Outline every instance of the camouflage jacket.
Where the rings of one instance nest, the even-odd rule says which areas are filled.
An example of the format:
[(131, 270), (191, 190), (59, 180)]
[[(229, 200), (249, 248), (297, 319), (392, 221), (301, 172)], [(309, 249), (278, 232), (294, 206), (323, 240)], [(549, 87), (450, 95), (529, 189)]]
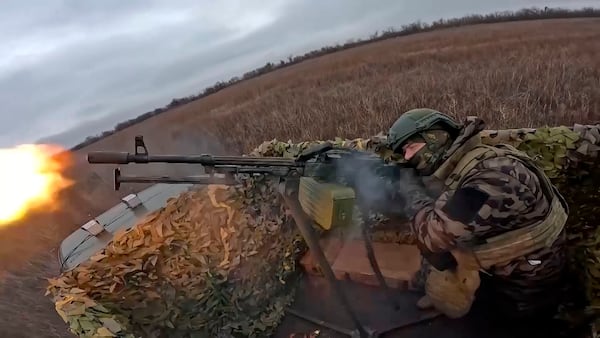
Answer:
[[(473, 242), (537, 222), (544, 218), (549, 208), (549, 202), (541, 189), (539, 180), (526, 166), (515, 159), (503, 157), (495, 157), (481, 162), (464, 177), (458, 189), (446, 189), (435, 199), (423, 193), (417, 193), (413, 202), (409, 204), (411, 216), (414, 216), (413, 229), (419, 241), (431, 252), (442, 252), (454, 248), (458, 242)], [(440, 167), (433, 175), (435, 180), (444, 181), (464, 154), (465, 154), (481, 141), (477, 134), (483, 129), (481, 122), (475, 121), (466, 126), (464, 130), (444, 156), (445, 160)], [(453, 204), (464, 208), (474, 196), (474, 190), (488, 194), (485, 204), (473, 215), (461, 215), (457, 218), (447, 214), (459, 212), (461, 210), (449, 210), (447, 205), (454, 197)], [(458, 192), (470, 188), (468, 196), (453, 196)], [(465, 223), (459, 222), (466, 217), (470, 219)]]
[[(421, 189), (415, 188), (407, 194), (408, 201), (405, 212), (412, 218), (412, 228), (419, 247), (424, 256), (432, 265), (436, 266), (448, 264), (448, 255), (440, 260), (440, 254), (447, 253), (458, 246), (474, 246), (489, 238), (506, 232), (538, 223), (546, 218), (550, 208), (550, 197), (544, 194), (540, 180), (522, 161), (514, 158), (500, 156), (480, 161), (462, 177), (460, 185), (452, 189), (446, 186), (433, 197)], [(564, 242), (564, 230), (552, 247), (541, 249), (502, 265), (495, 266), (487, 272), (506, 282), (503, 288), (513, 298), (518, 298), (522, 288), (537, 280), (554, 280), (564, 264), (564, 255), (561, 248)], [(461, 134), (445, 154), (443, 164), (433, 175), (435, 179), (445, 182), (462, 157), (481, 142), (479, 132), (484, 128), (482, 120), (476, 119), (467, 123)]]

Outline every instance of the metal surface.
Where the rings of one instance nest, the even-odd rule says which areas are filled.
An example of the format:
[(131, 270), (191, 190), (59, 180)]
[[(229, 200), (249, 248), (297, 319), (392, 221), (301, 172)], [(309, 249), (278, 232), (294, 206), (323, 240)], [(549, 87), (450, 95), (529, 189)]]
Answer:
[(130, 194), (120, 199), (131, 208), (133, 209), (142, 204), (142, 202), (140, 198), (139, 198), (137, 194)]
[[(427, 311), (418, 310), (416, 303), (422, 294), (412, 292), (395, 290), (398, 309), (392, 308), (387, 300), (390, 295), (383, 289), (350, 281), (340, 281), (341, 286), (351, 295), (350, 303), (365, 326), (380, 328), (378, 332), (380, 337), (419, 338), (423, 337), (448, 338), (525, 338), (542, 337), (546, 338), (561, 337), (561, 327), (549, 319), (531, 319), (523, 320), (509, 319), (498, 315), (490, 304), (479, 299), (468, 315), (459, 319), (452, 319)], [(337, 328), (351, 328), (352, 322), (348, 319), (329, 284), (325, 278), (307, 275), (302, 278), (297, 288), (294, 303), (290, 306), (301, 314), (310, 314), (311, 319), (317, 319)], [(341, 332), (289, 314), (285, 316), (272, 338), (289, 338), (293, 333), (298, 337), (319, 330), (318, 338), (348, 338), (347, 332)], [(566, 335), (570, 338), (579, 338), (579, 336)]]
[(177, 196), (191, 187), (190, 184), (175, 185), (165, 184), (157, 184), (137, 193), (137, 197), (141, 203), (134, 208), (131, 208), (123, 201), (113, 207), (104, 213), (94, 218), (98, 223), (105, 228), (102, 236), (94, 236), (82, 229), (78, 229), (62, 241), (59, 250), (59, 263), (63, 271), (71, 269), (90, 258), (93, 255), (104, 248), (111, 240), (115, 232), (132, 227), (141, 217), (164, 206), (166, 202), (169, 198)]
[(94, 236), (98, 235), (104, 231), (104, 226), (94, 219), (81, 226), (81, 229), (85, 231)]

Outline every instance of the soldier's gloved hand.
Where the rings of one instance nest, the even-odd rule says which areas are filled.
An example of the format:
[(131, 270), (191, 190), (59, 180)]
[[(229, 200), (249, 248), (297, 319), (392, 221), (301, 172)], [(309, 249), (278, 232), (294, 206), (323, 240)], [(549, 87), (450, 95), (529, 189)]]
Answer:
[(421, 309), (434, 308), (450, 318), (459, 318), (465, 316), (470, 310), (475, 299), (476, 293), (480, 286), (479, 266), (472, 256), (453, 249), (452, 253), (457, 262), (457, 266), (453, 269), (448, 269), (441, 271), (433, 267), (430, 269), (425, 281), (425, 293), (427, 294), (418, 301), (417, 306)]
[(416, 172), (416, 170), (412, 168), (402, 168), (400, 179), (396, 184), (395, 199), (402, 202), (402, 213), (409, 218), (413, 218), (415, 214), (425, 206), (434, 202), (434, 199), (429, 196), (422, 179)]
[(353, 187), (356, 191), (357, 197), (362, 205), (370, 209), (375, 212), (380, 212), (385, 214), (389, 213), (393, 213), (395, 209), (399, 210), (396, 212), (402, 212), (399, 204), (393, 200), (394, 186), (393, 182), (383, 177), (378, 177), (371, 175), (363, 175), (356, 180)]
[(434, 307), (434, 305), (431, 299), (428, 295), (424, 295), (417, 301), (416, 305), (420, 310), (424, 310), (433, 309)]
[(374, 182), (365, 177), (361, 179), (357, 192), (361, 195), (361, 191), (370, 193), (362, 196), (370, 195), (372, 197), (370, 205), (371, 209), (386, 215), (389, 217), (412, 218), (420, 208), (415, 206), (415, 202), (423, 200), (426, 197), (425, 188), (420, 176), (417, 175), (415, 170), (411, 168), (399, 168), (399, 177), (394, 180), (387, 180)]

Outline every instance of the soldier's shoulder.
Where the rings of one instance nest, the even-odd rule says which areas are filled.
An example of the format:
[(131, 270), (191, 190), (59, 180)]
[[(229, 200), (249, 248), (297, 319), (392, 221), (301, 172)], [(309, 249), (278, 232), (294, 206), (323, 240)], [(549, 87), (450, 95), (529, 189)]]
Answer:
[(502, 171), (503, 167), (510, 168), (525, 166), (525, 163), (521, 159), (506, 155), (497, 156), (482, 160), (479, 164), (478, 167), (483, 169), (498, 170)]
[(481, 161), (478, 166), (476, 166), (475, 171), (484, 171), (486, 175), (492, 177), (496, 176), (501, 177), (512, 177), (524, 184), (531, 184), (529, 183), (537, 184), (539, 180), (538, 179), (535, 172), (528, 168), (528, 165), (523, 160), (509, 156), (498, 156)]

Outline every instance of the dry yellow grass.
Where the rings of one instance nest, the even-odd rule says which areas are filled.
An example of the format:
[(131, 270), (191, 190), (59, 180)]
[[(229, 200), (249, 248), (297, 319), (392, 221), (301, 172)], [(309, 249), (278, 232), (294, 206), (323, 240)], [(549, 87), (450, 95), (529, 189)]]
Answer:
[[(426, 106), (444, 111), (454, 116), (479, 115), (489, 122), (489, 126), (502, 128), (596, 122), (600, 118), (600, 19), (568, 19), (481, 25), (448, 29), (377, 42), (310, 60), (243, 82), (212, 95), (158, 115), (103, 139), (76, 152), (78, 164), (70, 175), (79, 183), (64, 195), (64, 212), (32, 216), (13, 227), (0, 230), (0, 271), (5, 271), (0, 284), (0, 337), (68, 337), (49, 300), (43, 298), (44, 278), (56, 273), (54, 259), (60, 240), (90, 217), (115, 204), (119, 197), (129, 193), (127, 189), (117, 193), (112, 191), (112, 166), (88, 166), (84, 156), (90, 150), (132, 150), (134, 135), (143, 134), (152, 153), (195, 152), (241, 153), (251, 149), (264, 140), (273, 138), (298, 140), (366, 136), (385, 130), (404, 110)], [(124, 167), (124, 174), (166, 173), (161, 165), (137, 166)], [(190, 170), (177, 166), (178, 173)]]
[(256, 84), (258, 95), (251, 100), (216, 109), (215, 118), (205, 122), (204, 127), (222, 138), (228, 148), (238, 151), (247, 151), (266, 138), (295, 139), (322, 139), (336, 136), (355, 137), (369, 135), (387, 129), (401, 112), (416, 107), (432, 107), (456, 116), (479, 115), (487, 121), (490, 127), (538, 126), (591, 121), (600, 117), (600, 33), (598, 20), (517, 23), (453, 29), (440, 33), (429, 33), (403, 39), (386, 41), (372, 46), (365, 46), (342, 54), (325, 57), (305, 65), (301, 76), (289, 76), (267, 91), (268, 84)]

